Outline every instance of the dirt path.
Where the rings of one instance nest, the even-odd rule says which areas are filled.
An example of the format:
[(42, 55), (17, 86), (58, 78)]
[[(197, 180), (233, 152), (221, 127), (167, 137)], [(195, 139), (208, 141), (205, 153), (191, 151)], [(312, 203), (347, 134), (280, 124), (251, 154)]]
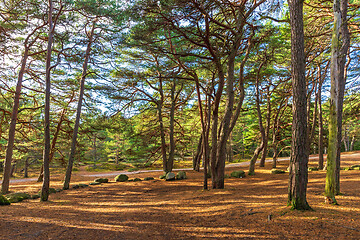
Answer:
[[(360, 170), (341, 171), (341, 187), (343, 195), (337, 197), (340, 206), (323, 204), (323, 195), (325, 171), (309, 172), (308, 201), (315, 211), (304, 212), (291, 211), (286, 207), (288, 175), (273, 175), (269, 173), (270, 165), (265, 168), (256, 168), (256, 175), (240, 179), (226, 179), (224, 190), (202, 190), (202, 173), (188, 171), (188, 180), (168, 182), (161, 180), (105, 184), (79, 189), (73, 189), (50, 195), (50, 201), (41, 203), (37, 200), (28, 200), (8, 206), (0, 206), (0, 239), (93, 239), (147, 239), (151, 240), (196, 239), (360, 239)], [(13, 191), (37, 191), (40, 187), (40, 183), (17, 183), (11, 187)], [(360, 152), (353, 155), (342, 155), (343, 167), (360, 163)], [(87, 183), (95, 177), (79, 173), (73, 179), (73, 183)], [(160, 172), (137, 173), (130, 176), (143, 178), (150, 176), (157, 178)], [(226, 174), (236, 169), (247, 170), (246, 166), (227, 167)], [(52, 188), (61, 185), (61, 179), (52, 179)], [(286, 169), (289, 162), (279, 161), (279, 169)], [(311, 159), (310, 166), (316, 166), (316, 159)]]

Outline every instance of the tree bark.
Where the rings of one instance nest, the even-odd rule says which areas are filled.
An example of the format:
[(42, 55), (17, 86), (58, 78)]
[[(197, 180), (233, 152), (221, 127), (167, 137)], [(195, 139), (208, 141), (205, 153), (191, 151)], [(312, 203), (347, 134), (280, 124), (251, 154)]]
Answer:
[(49, 3), (48, 22), (49, 26), (48, 41), (46, 59), (46, 72), (45, 81), (46, 85), (45, 94), (45, 112), (44, 110), (45, 119), (44, 126), (45, 124), (44, 135), (44, 150), (43, 155), (44, 175), (42, 187), (40, 197), (41, 201), (47, 201), (49, 196), (50, 174), (49, 166), (50, 144), (50, 89), (51, 85), (50, 80), (51, 62), (51, 58), (53, 39), (54, 31), (52, 15), (53, 11), (53, 4), (52, 0), (49, 0), (48, 3)]
[(267, 90), (267, 107), (266, 126), (265, 133), (264, 144), (262, 154), (259, 167), (265, 167), (265, 161), (267, 156), (268, 150), (268, 145), (270, 129), (271, 113), (271, 105), (270, 92), (268, 87)]
[(308, 155), (307, 116), (306, 86), (305, 73), (304, 35), (303, 26), (303, 0), (289, 0), (291, 33), (291, 54), (292, 76), (293, 103), (292, 141), (289, 174), (288, 203), (292, 209), (303, 210), (307, 210), (311, 209), (306, 200), (306, 194), (308, 179)]
[(21, 91), (22, 86), (23, 76), (25, 72), (26, 64), (28, 56), (29, 47), (27, 43), (28, 37), (25, 42), (25, 48), (24, 53), (22, 58), (21, 67), (19, 72), (17, 84), (14, 96), (14, 101), (13, 108), (11, 116), (11, 120), (9, 128), (9, 133), (8, 142), (5, 159), (4, 164), (2, 183), (1, 194), (5, 194), (9, 192), (9, 187), (11, 172), (11, 165), (13, 153), (13, 148), (15, 139), (16, 125), (18, 113), (19, 104)]
[[(67, 110), (68, 105), (71, 103), (74, 96), (74, 93), (68, 103), (68, 104), (62, 111), (60, 115), (60, 118), (55, 131), (51, 144), (50, 154), (49, 159), (49, 163), (51, 163), (55, 153), (56, 149), (55, 149), (59, 133), (60, 133), (62, 123), (63, 123)], [(37, 182), (42, 182), (43, 180), (43, 171), (44, 167), (42, 164), (41, 169), (38, 178)], [(65, 162), (66, 161), (62, 160), (62, 163), (65, 167)]]
[(80, 83), (80, 87), (78, 103), (76, 115), (75, 123), (73, 131), (72, 143), (71, 144), (71, 149), (68, 162), (67, 169), (64, 181), (63, 189), (69, 189), (69, 187), (73, 165), (76, 148), (76, 144), (79, 126), (80, 124), (80, 120), (82, 104), (85, 88), (85, 81), (87, 73), (89, 58), (90, 58), (91, 46), (93, 42), (94, 33), (95, 27), (95, 20), (89, 35), (88, 36), (89, 42), (88, 42), (84, 60), (81, 79)]
[(343, 102), (346, 78), (345, 73), (345, 68), (346, 56), (350, 43), (350, 38), (347, 23), (347, 10), (348, 0), (334, 0), (333, 4), (334, 18), (334, 24), (332, 36), (331, 51), (331, 78), (330, 101), (329, 126), (329, 139), (327, 161), (327, 168), (325, 192), (325, 202), (337, 204), (335, 196), (340, 193), (340, 160), (342, 120)]
[[(318, 148), (319, 154), (318, 167), (319, 169), (323, 169), (324, 167), (324, 159), (323, 152), (324, 154), (323, 134), (324, 130), (323, 129), (323, 122), (322, 107), (322, 103), (321, 99), (322, 99), (321, 95), (322, 87), (322, 80), (321, 78), (319, 83), (318, 90), (319, 97), (318, 104), (318, 108), (319, 114), (318, 112), (319, 117), (318, 121), (319, 127), (319, 139)], [(320, 70), (320, 66), (318, 70), (319, 72)]]

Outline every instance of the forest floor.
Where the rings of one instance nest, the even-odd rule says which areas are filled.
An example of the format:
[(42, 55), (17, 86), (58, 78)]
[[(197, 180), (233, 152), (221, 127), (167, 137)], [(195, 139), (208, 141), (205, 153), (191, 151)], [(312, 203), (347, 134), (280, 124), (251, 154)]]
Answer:
[[(203, 190), (202, 173), (187, 171), (188, 179), (167, 182), (159, 179), (159, 172), (138, 173), (129, 176), (133, 178), (155, 177), (150, 181), (116, 183), (112, 178), (109, 183), (64, 191), (50, 195), (49, 201), (27, 200), (0, 207), (0, 239), (115, 239), (150, 239), (154, 240), (171, 239), (360, 239), (360, 170), (341, 171), (341, 195), (337, 196), (338, 206), (324, 204), (325, 171), (309, 172), (307, 199), (314, 211), (292, 211), (286, 206), (287, 198), (288, 174), (275, 175), (270, 174), (271, 164), (267, 163), (265, 168), (256, 167), (256, 175), (240, 179), (230, 178), (225, 179), (225, 190)], [(24, 191), (34, 193), (39, 191), (41, 184), (33, 180), (11, 183), (11, 192)], [(360, 152), (342, 154), (342, 168), (360, 163)], [(81, 170), (73, 175), (72, 183), (88, 183), (94, 180), (93, 174)], [(61, 188), (62, 175), (53, 175), (51, 181), (51, 187)], [(247, 171), (247, 166), (243, 165), (225, 169), (227, 174), (239, 169)], [(279, 161), (278, 168), (286, 170), (289, 161)], [(311, 158), (308, 166), (316, 166), (316, 158)]]

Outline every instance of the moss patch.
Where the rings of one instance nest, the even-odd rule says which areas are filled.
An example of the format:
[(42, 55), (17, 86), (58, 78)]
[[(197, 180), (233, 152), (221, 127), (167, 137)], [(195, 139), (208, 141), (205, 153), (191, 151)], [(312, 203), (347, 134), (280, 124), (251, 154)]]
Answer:
[(10, 205), (11, 204), (9, 200), (5, 197), (2, 195), (0, 195), (0, 205)]

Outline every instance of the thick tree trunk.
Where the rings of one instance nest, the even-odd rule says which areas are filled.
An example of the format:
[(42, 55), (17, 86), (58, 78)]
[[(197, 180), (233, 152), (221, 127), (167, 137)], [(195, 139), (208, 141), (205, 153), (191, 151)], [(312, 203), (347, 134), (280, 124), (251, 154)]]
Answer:
[(289, 0), (291, 33), (291, 54), (293, 99), (293, 112), (292, 135), (292, 144), (289, 173), (288, 204), (292, 209), (303, 210), (311, 209), (306, 200), (306, 194), (308, 179), (308, 151), (307, 120), (306, 91), (305, 68), (304, 40), (303, 21), (303, 0)]
[(76, 148), (76, 146), (78, 131), (80, 124), (80, 120), (82, 104), (85, 88), (85, 81), (87, 73), (88, 66), (88, 62), (90, 57), (91, 47), (93, 40), (94, 33), (95, 27), (95, 22), (94, 22), (90, 33), (88, 36), (89, 40), (86, 51), (83, 65), (82, 74), (80, 82), (80, 86), (78, 103), (77, 107), (76, 116), (72, 139), (71, 148), (70, 154), (64, 181), (63, 189), (69, 189), (69, 187), (73, 165)]
[(340, 151), (341, 143), (342, 115), (344, 94), (346, 77), (345, 76), (345, 68), (346, 56), (350, 43), (349, 34), (347, 24), (347, 0), (334, 0), (333, 6), (334, 14), (334, 24), (332, 37), (331, 54), (331, 79), (330, 102), (329, 125), (329, 139), (327, 161), (327, 168), (325, 192), (325, 202), (337, 204), (335, 196), (340, 193)]
[(53, 10), (53, 4), (52, 0), (49, 0), (49, 5), (48, 22), (49, 26), (48, 41), (46, 59), (46, 74), (45, 81), (46, 85), (45, 94), (45, 112), (44, 110), (45, 119), (44, 126), (45, 124), (44, 135), (44, 149), (43, 156), (44, 174), (42, 187), (40, 197), (41, 201), (47, 201), (49, 196), (50, 174), (49, 166), (50, 144), (50, 87), (50, 83), (51, 59), (52, 47), (54, 31), (53, 24), (52, 16)]

